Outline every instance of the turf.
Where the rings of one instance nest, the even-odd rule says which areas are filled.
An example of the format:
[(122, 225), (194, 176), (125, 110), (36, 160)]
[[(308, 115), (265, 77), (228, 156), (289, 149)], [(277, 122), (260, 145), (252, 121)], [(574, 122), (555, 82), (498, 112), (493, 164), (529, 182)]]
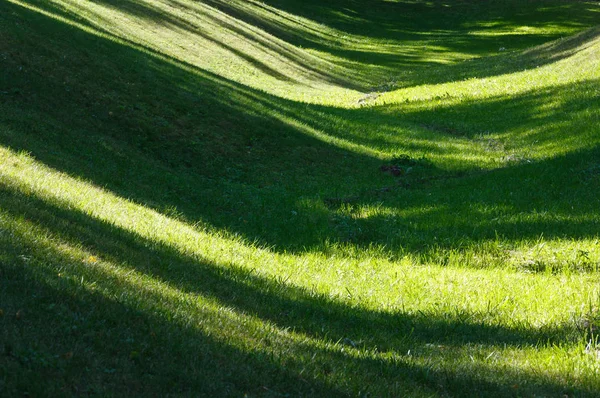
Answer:
[(0, 395), (385, 396), (596, 396), (600, 388), (597, 330), (599, 324), (600, 206), (600, 6), (588, 1), (295, 1), (146, 0), (142, 1), (9, 0), (0, 6)]

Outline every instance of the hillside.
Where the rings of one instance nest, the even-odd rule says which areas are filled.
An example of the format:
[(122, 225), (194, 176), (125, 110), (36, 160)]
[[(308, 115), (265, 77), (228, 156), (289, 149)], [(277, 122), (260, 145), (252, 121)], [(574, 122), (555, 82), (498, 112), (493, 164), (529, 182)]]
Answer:
[(598, 353), (600, 236), (600, 5), (586, 1), (422, 1), (170, 0), (9, 0), (0, 7), (0, 395), (415, 396), (594, 396), (600, 388)]

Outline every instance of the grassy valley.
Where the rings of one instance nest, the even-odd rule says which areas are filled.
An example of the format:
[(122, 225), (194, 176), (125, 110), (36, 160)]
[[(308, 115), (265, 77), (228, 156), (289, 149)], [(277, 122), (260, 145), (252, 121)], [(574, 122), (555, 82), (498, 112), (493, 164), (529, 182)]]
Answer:
[(222, 396), (596, 396), (600, 390), (598, 341), (600, 241), (600, 7), (597, 2), (548, 0), (448, 1), (145, 0), (11, 0), (0, 3), (0, 396), (158, 395)]

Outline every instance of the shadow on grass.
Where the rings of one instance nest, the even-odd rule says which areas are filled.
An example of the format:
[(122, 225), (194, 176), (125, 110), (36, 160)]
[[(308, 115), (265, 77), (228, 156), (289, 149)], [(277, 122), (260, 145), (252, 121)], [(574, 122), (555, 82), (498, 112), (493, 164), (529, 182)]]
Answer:
[[(275, 1), (272, 6), (259, 3), (244, 3), (209, 0), (192, 5), (174, 0), (168, 0), (169, 10), (142, 1), (96, 0), (96, 2), (128, 15), (196, 35), (243, 59), (266, 74), (282, 81), (295, 81), (291, 77), (275, 69), (247, 48), (258, 48), (294, 66), (297, 73), (343, 87), (360, 91), (384, 91), (395, 88), (501, 75), (544, 65), (572, 55), (586, 42), (598, 36), (598, 28), (527, 53), (497, 56), (497, 62), (490, 63), (488, 59), (477, 59), (456, 63), (445, 54), (461, 54), (461, 59), (498, 54), (498, 49), (520, 50), (563, 37), (568, 32), (593, 26), (599, 11), (595, 5), (584, 1), (542, 3), (509, 1), (491, 5), (478, 2), (376, 2), (365, 2), (301, 5), (294, 1)], [(68, 12), (44, 0), (28, 0), (32, 4), (89, 26), (91, 22), (72, 12)], [(293, 10), (298, 15), (310, 14), (325, 25), (306, 24), (290, 18), (276, 7)], [(323, 31), (328, 24), (346, 33), (361, 35), (345, 43), (338, 33)], [(298, 48), (314, 48), (340, 58), (327, 60)], [(356, 14), (355, 18), (341, 17), (352, 22), (336, 24), (337, 18), (345, 13)], [(236, 41), (229, 41), (214, 32), (229, 32)], [(96, 23), (93, 28), (111, 35), (115, 33)], [(553, 29), (556, 33), (531, 33), (531, 29)], [(488, 34), (490, 29), (505, 29), (501, 35)], [(370, 43), (365, 37), (386, 41), (376, 44)], [(183, 12), (191, 17), (185, 19), (172, 10)], [(521, 28), (527, 33), (507, 33)], [(250, 25), (242, 27), (240, 20)], [(264, 35), (262, 30), (275, 36)]]
[[(169, 5), (173, 8), (183, 12), (191, 17), (187, 19), (175, 13), (143, 1), (131, 1), (95, 0), (95, 2), (125, 14), (162, 26), (166, 26), (175, 31), (184, 31), (203, 39), (221, 48), (246, 61), (257, 69), (274, 78), (283, 81), (297, 82), (294, 78), (275, 69), (260, 57), (252, 53), (249, 49), (262, 51), (282, 60), (289, 65), (293, 65), (297, 74), (312, 77), (344, 87), (354, 89), (365, 89), (353, 77), (339, 70), (334, 72), (330, 66), (323, 63), (311, 64), (310, 60), (314, 61), (318, 59), (295, 47), (273, 37), (254, 31), (247, 26), (241, 26), (240, 21), (227, 15), (218, 15), (218, 11), (202, 4), (193, 6), (175, 1), (169, 1)], [(46, 1), (29, 1), (41, 8), (78, 22), (102, 32), (110, 36), (119, 37), (115, 33), (101, 24), (83, 19), (76, 13), (72, 11), (65, 11)], [(139, 47), (141, 43), (132, 43)], [(103, 19), (98, 14), (97, 18)]]
[[(598, 81), (580, 83), (575, 90), (566, 86), (474, 103), (442, 104), (430, 113), (400, 107), (402, 119), (386, 108), (342, 109), (301, 104), (282, 100), (201, 71), (89, 35), (5, 3), (9, 15), (21, 15), (20, 25), (28, 34), (3, 52), (5, 71), (0, 77), (0, 139), (5, 146), (29, 152), (42, 162), (166, 213), (194, 223), (244, 236), (248, 240), (280, 251), (297, 252), (322, 249), (325, 242), (349, 242), (360, 247), (375, 245), (422, 254), (439, 245), (440, 238), (449, 249), (463, 241), (479, 242), (492, 238), (500, 231), (508, 241), (539, 237), (592, 237), (598, 220), (593, 217), (596, 189), (577, 189), (577, 176), (596, 162), (597, 152), (582, 152), (565, 159), (548, 160), (535, 165), (519, 165), (477, 177), (481, 189), (474, 191), (452, 178), (441, 189), (428, 189), (436, 183), (423, 184), (424, 189), (408, 190), (398, 189), (397, 180), (378, 171), (383, 161), (372, 156), (344, 149), (310, 136), (301, 126), (315, 127), (328, 138), (342, 139), (361, 148), (389, 149), (436, 156), (459, 151), (451, 145), (463, 141), (471, 145), (477, 131), (492, 127), (500, 133), (531, 122), (552, 127), (529, 137), (532, 145), (541, 139), (558, 146), (580, 149), (569, 140), (580, 136), (563, 134), (560, 109), (585, 122), (584, 112), (589, 109), (589, 95), (578, 95), (595, 88)], [(356, 205), (398, 209), (437, 209), (424, 216), (375, 216), (360, 220), (350, 218), (323, 202), (351, 197)], [(547, 216), (537, 220), (499, 222), (497, 214), (472, 216), (476, 207), (509, 208), (512, 214), (545, 211)], [(443, 177), (449, 171), (429, 166), (421, 177)], [(552, 112), (542, 111), (548, 99), (565, 98)], [(38, 26), (44, 26), (44, 52), (39, 49)], [(469, 131), (462, 131), (456, 120), (469, 120)], [(590, 220), (576, 223), (560, 216), (586, 217)], [(376, 193), (383, 186), (394, 186), (391, 193)], [(299, 120), (301, 127), (290, 125), (288, 119)], [(71, 40), (67, 47), (62, 39), (67, 34)], [(61, 107), (55, 106), (56, 98), (61, 98)], [(457, 138), (448, 129), (459, 131)]]
[[(577, 26), (596, 23), (598, 10), (593, 3), (585, 1), (563, 2), (558, 1), (540, 2), (533, 1), (525, 4), (519, 1), (507, 0), (489, 4), (472, 0), (462, 1), (443, 0), (431, 1), (393, 1), (377, 0), (368, 2), (357, 0), (335, 0), (327, 2), (292, 0), (267, 0), (263, 2), (276, 9), (313, 20), (326, 26), (330, 26), (345, 32), (386, 40), (402, 38), (406, 30), (425, 32), (437, 29), (462, 32), (471, 29), (484, 31), (496, 26), (515, 28), (526, 22), (529, 26), (538, 27), (550, 26), (559, 22)], [(221, 0), (208, 0), (213, 3), (226, 3)], [(535, 13), (535, 18), (530, 17)]]
[(158, 242), (146, 240), (136, 234), (90, 217), (73, 209), (65, 209), (56, 204), (26, 196), (6, 186), (0, 186), (0, 203), (4, 209), (9, 209), (29, 221), (42, 226), (54, 236), (74, 247), (81, 244), (88, 250), (115, 264), (129, 264), (138, 272), (155, 277), (170, 286), (175, 286), (179, 291), (213, 297), (227, 307), (233, 307), (244, 313), (255, 315), (264, 320), (268, 320), (283, 329), (288, 328), (331, 343), (347, 338), (360, 342), (368, 349), (403, 352), (409, 350), (412, 344), (422, 345), (433, 343), (454, 345), (477, 344), (522, 346), (543, 343), (552, 344), (567, 340), (574, 331), (565, 329), (549, 329), (535, 330), (526, 325), (513, 329), (471, 321), (483, 314), (476, 314), (457, 312), (441, 316), (433, 314), (379, 313), (351, 307), (323, 296), (319, 296), (306, 290), (288, 285), (284, 282), (265, 278), (249, 270), (245, 270), (234, 264), (215, 264), (208, 260), (200, 262)]
[[(93, 276), (97, 290), (89, 290), (69, 279), (70, 273), (64, 269), (78, 265), (72, 259), (57, 251), (59, 264), (48, 265), (47, 259), (41, 259), (46, 266), (33, 268), (5, 263), (7, 246), (0, 249), (0, 298), (6, 317), (1, 319), (0, 368), (4, 376), (2, 381), (3, 393), (9, 396), (24, 395), (40, 396), (123, 395), (152, 395), (235, 396), (280, 396), (284, 393), (296, 396), (346, 396), (340, 390), (308, 375), (301, 375), (295, 368), (301, 368), (301, 359), (288, 356), (274, 360), (273, 354), (257, 351), (244, 351), (208, 335), (185, 319), (173, 319), (177, 308), (170, 308), (171, 314), (165, 313), (164, 298), (147, 292), (142, 300), (137, 289), (120, 282), (121, 289), (116, 290), (110, 277), (99, 272)], [(31, 252), (33, 248), (13, 246), (13, 250)], [(24, 317), (16, 319), (14, 315), (20, 309)]]
[[(467, 54), (471, 57), (497, 54), (500, 49), (521, 50), (563, 37), (565, 33), (559, 30), (549, 33), (559, 25), (564, 29), (582, 29), (596, 25), (599, 8), (590, 2), (529, 2), (507, 1), (495, 3), (438, 1), (354, 2), (340, 1), (307, 3), (293, 0), (276, 0), (266, 2), (267, 6), (256, 3), (251, 7), (219, 0), (208, 0), (207, 3), (237, 18), (259, 27), (297, 46), (312, 48), (338, 56), (345, 60), (385, 67), (380, 84), (398, 87), (448, 82), (475, 77), (495, 76), (544, 65), (573, 53), (591, 35), (597, 38), (598, 30), (571, 38), (535, 51), (529, 51), (527, 55), (499, 56), (493, 67), (483, 59), (449, 65), (440, 65), (440, 73), (433, 73), (429, 68), (439, 65), (445, 53)], [(369, 50), (348, 49), (351, 45), (341, 45), (338, 37), (319, 30), (319, 26), (332, 27), (342, 32), (357, 35), (356, 40), (377, 39), (385, 42)], [(315, 22), (315, 26), (292, 19), (282, 11), (307, 18)], [(501, 35), (487, 34), (494, 29), (504, 30)], [(543, 33), (532, 33), (532, 29), (548, 30)], [(527, 29), (527, 34), (515, 33), (522, 28)], [(381, 89), (373, 86), (362, 89)], [(365, 73), (378, 74), (372, 70)], [(353, 69), (360, 68), (354, 63)]]
[[(315, 108), (281, 101), (208, 74), (203, 74), (82, 33), (10, 5), (2, 3), (0, 17), (21, 18), (2, 48), (0, 84), (0, 140), (12, 149), (28, 151), (41, 162), (168, 213), (170, 209), (193, 222), (199, 220), (219, 229), (227, 229), (281, 250), (295, 251), (331, 236), (326, 208), (323, 225), (307, 223), (302, 235), (297, 233), (302, 223), (285, 221), (297, 199), (322, 195), (351, 193), (374, 186), (381, 161), (324, 143), (283, 122), (283, 109), (297, 115)], [(179, 302), (148, 294), (134, 286), (115, 284), (110, 275), (77, 262), (57, 247), (43, 248), (53, 242), (2, 230), (1, 269), (0, 292), (6, 311), (25, 308), (25, 318), (2, 317), (4, 353), (0, 362), (14, 379), (18, 394), (34, 388), (45, 394), (48, 379), (64, 376), (64, 388), (72, 393), (92, 393), (86, 385), (115, 394), (168, 392), (225, 395), (288, 393), (294, 395), (330, 396), (357, 393), (361, 386), (384, 382), (393, 388), (430, 393), (458, 395), (513, 394), (512, 382), (490, 382), (495, 370), (481, 367), (482, 374), (470, 374), (413, 363), (407, 358), (391, 360), (375, 359), (297, 342), (278, 341), (272, 350), (266, 342), (254, 351), (245, 352), (200, 331), (183, 315), (176, 316)], [(280, 329), (288, 328), (325, 344), (348, 338), (363, 349), (399, 351), (434, 342), (460, 349), (471, 344), (521, 346), (569, 341), (571, 330), (558, 328), (544, 330), (514, 329), (471, 321), (480, 314), (452, 313), (443, 316), (381, 313), (357, 308), (246, 272), (235, 265), (193, 260), (169, 248), (64, 207), (3, 187), (0, 191), (0, 205), (11, 218), (22, 217), (44, 228), (68, 247), (84, 247), (100, 257), (159, 280), (177, 290), (215, 299), (221, 305), (255, 317)], [(533, 392), (586, 394), (586, 390), (553, 383), (538, 375), (521, 374)], [(93, 276), (96, 292), (76, 286), (82, 273)], [(249, 227), (244, 221), (250, 212), (257, 214)], [(275, 353), (284, 344), (291, 346), (290, 352)], [(510, 381), (517, 372), (503, 370)], [(66, 281), (57, 274), (64, 271), (71, 279)], [(338, 379), (324, 382), (333, 373)], [(498, 198), (490, 193), (491, 204)]]
[[(2, 187), (0, 197), (4, 219), (23, 220), (42, 229), (48, 239), (41, 242), (36, 237), (5, 225), (1, 226), (11, 235), (0, 253), (2, 279), (0, 293), (7, 317), (3, 318), (4, 352), (0, 365), (11, 371), (10, 381), (27, 379), (27, 386), (12, 383), (17, 393), (43, 391), (49, 378), (60, 380), (51, 387), (79, 393), (137, 393), (152, 392), (224, 394), (256, 394), (345, 395), (353, 388), (364, 388), (373, 382), (384, 383), (392, 394), (409, 391), (448, 393), (453, 395), (488, 394), (512, 395), (515, 377), (510, 370), (502, 369), (506, 382), (489, 382), (493, 367), (483, 367), (468, 375), (444, 366), (436, 367), (420, 364), (399, 353), (412, 349), (414, 355), (429, 355), (434, 362), (438, 353), (426, 348), (428, 344), (444, 344), (449, 351), (476, 344), (527, 346), (568, 341), (571, 331), (518, 329), (474, 323), (468, 320), (473, 314), (447, 314), (440, 316), (378, 313), (354, 308), (282, 283), (276, 283), (240, 269), (234, 264), (223, 265), (194, 261), (171, 249), (75, 211)], [(176, 291), (216, 299), (219, 305), (245, 317), (249, 315), (283, 330), (305, 334), (322, 343), (340, 341), (352, 350), (346, 339), (355, 338), (358, 350), (396, 352), (395, 359), (360, 357), (345, 352), (342, 346), (325, 349), (308, 342), (286, 341), (287, 337), (273, 335), (247, 352), (233, 347), (231, 337), (210, 337), (198, 325), (214, 322), (248, 336), (259, 332), (242, 320), (221, 320), (209, 310), (188, 311), (187, 300), (166, 296), (150, 287), (142, 289), (100, 267), (82, 263), (67, 254), (66, 247), (80, 248), (116, 265), (124, 271), (132, 270), (148, 276)], [(587, 394), (587, 390), (556, 384), (540, 377), (521, 373), (522, 391)], [(19, 308), (25, 315), (11, 316)], [(328, 384), (320, 381), (333, 375)]]
[[(450, 65), (439, 66), (437, 73), (433, 70), (414, 69), (406, 80), (397, 82), (396, 87), (406, 87), (424, 84), (436, 84), (464, 80), (471, 78), (483, 78), (503, 75), (539, 67), (556, 62), (574, 55), (583, 50), (600, 36), (600, 28), (596, 27), (565, 38), (553, 36), (549, 37), (545, 41), (541, 38), (534, 44), (541, 44), (552, 40), (556, 40), (544, 45), (540, 45), (530, 50), (517, 52), (489, 57), (478, 58)], [(529, 45), (524, 45), (518, 49), (526, 49)]]
[[(287, 222), (299, 197), (342, 190), (344, 186), (370, 185), (372, 172), (380, 165), (377, 159), (347, 151), (305, 134), (277, 117), (276, 110), (270, 104), (279, 100), (214, 75), (169, 62), (104, 39), (91, 39), (89, 35), (5, 3), (8, 15), (20, 15), (19, 26), (27, 32), (21, 41), (9, 40), (3, 65), (6, 72), (0, 75), (2, 143), (17, 150), (25, 150), (52, 167), (86, 178), (119, 194), (163, 211), (174, 208), (192, 222), (206, 220), (216, 226), (238, 232), (233, 220), (242, 227), (258, 228), (265, 233), (292, 241), (302, 227), (306, 230), (299, 235), (313, 234), (318, 239), (319, 230), (326, 226), (326, 220), (307, 221), (303, 224)], [(40, 37), (34, 33), (37, 22), (46, 28), (44, 53), (33, 59)], [(65, 34), (72, 39), (68, 47), (62, 39)], [(300, 113), (306, 105), (295, 103), (295, 109)], [(348, 173), (349, 167), (357, 165), (360, 170)], [(61, 99), (61, 107), (54, 106), (57, 97)], [(268, 221), (283, 221), (273, 227)], [(336, 185), (328, 185), (333, 177)], [(50, 66), (52, 73), (44, 72)]]
[[(411, 187), (393, 186), (391, 191), (352, 198), (343, 206), (330, 208), (335, 215), (339, 237), (358, 247), (367, 248), (378, 242), (389, 250), (390, 254), (398, 252), (424, 255), (426, 260), (439, 251), (468, 251), (478, 244), (501, 241), (510, 244), (524, 241), (533, 242), (540, 238), (572, 240), (596, 238), (600, 223), (596, 210), (600, 204), (598, 197), (600, 189), (597, 168), (600, 163), (600, 150), (596, 148), (543, 162), (531, 164), (523, 164), (487, 173), (451, 177), (447, 180), (418, 182)], [(374, 207), (378, 210), (369, 217), (355, 217), (362, 207)]]
[[(595, 210), (598, 205), (598, 186), (585, 175), (600, 163), (597, 127), (600, 80), (590, 80), (578, 83), (535, 90), (518, 95), (493, 97), (489, 99), (436, 105), (434, 110), (423, 110), (402, 106), (348, 110), (314, 106), (298, 112), (285, 103), (271, 105), (282, 114), (297, 118), (304, 124), (320, 130), (329, 136), (349, 141), (361, 147), (424, 155), (426, 159), (413, 158), (412, 173), (382, 181), (372, 187), (344, 195), (321, 194), (320, 198), (328, 210), (315, 206), (331, 223), (323, 239), (332, 242), (341, 241), (368, 247), (374, 244), (415, 253), (426, 253), (431, 247), (452, 249), (458, 242), (477, 243), (495, 239), (499, 236), (507, 241), (534, 240), (540, 237), (566, 239), (580, 239), (594, 237), (600, 226)], [(493, 171), (476, 170), (476, 162), (457, 159), (458, 169), (442, 169), (430, 163), (427, 158), (457, 157), (461, 152), (480, 153), (496, 160), (500, 169)], [(375, 207), (384, 212), (383, 216), (359, 216), (361, 207)], [(350, 218), (343, 215), (344, 206), (358, 209)], [(420, 215), (418, 209), (435, 209)], [(402, 210), (413, 210), (413, 216)]]
[[(383, 151), (391, 147), (434, 155), (446, 153), (453, 143), (469, 144), (475, 149), (491, 135), (503, 141), (508, 150), (529, 147), (534, 151), (538, 148), (544, 149), (550, 145), (571, 150), (586, 149), (598, 143), (590, 132), (590, 139), (586, 141), (581, 130), (565, 135), (564, 130), (570, 124), (583, 123), (585, 130), (592, 131), (593, 127), (584, 125), (596, 117), (600, 95), (597, 90), (600, 80), (591, 79), (578, 82), (534, 89), (526, 92), (493, 96), (487, 98), (459, 99), (447, 94), (423, 100), (408, 101), (404, 104), (369, 106), (358, 109), (346, 109), (315, 105), (308, 107), (303, 113), (298, 113), (294, 116), (307, 125), (321, 130), (330, 136), (347, 140), (357, 145)], [(294, 114), (294, 109), (285, 102), (274, 104), (283, 113), (290, 116)], [(432, 133), (429, 137), (424, 130)]]

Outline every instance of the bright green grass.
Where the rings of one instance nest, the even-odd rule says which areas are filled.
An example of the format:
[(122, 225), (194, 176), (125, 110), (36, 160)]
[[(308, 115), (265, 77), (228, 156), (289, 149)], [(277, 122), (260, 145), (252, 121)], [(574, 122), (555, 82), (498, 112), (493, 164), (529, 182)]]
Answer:
[[(600, 388), (596, 329), (599, 323), (600, 131), (600, 41), (597, 3), (546, 1), (445, 2), (289, 1), (37, 1), (0, 3), (0, 393), (4, 395), (411, 396), (595, 396)], [(382, 166), (399, 171), (400, 177), (381, 171)]]
[[(437, 71), (424, 73), (423, 69), (507, 51), (512, 52), (571, 34), (596, 23), (598, 8), (594, 2), (528, 2), (523, 5), (511, 0), (496, 1), (487, 6), (472, 1), (442, 2), (350, 2), (329, 2), (325, 5), (306, 5), (300, 1), (276, 1), (270, 2), (210, 0), (206, 2), (150, 0), (80, 2), (76, 0), (32, 0), (23, 4), (42, 7), (82, 26), (89, 26), (110, 36), (115, 36), (253, 88), (265, 91), (289, 99), (349, 106), (360, 98), (359, 91), (363, 91), (431, 82), (433, 76), (441, 74), (450, 79), (466, 74), (461, 67), (446, 67)], [(489, 73), (487, 66), (479, 69), (481, 74)], [(317, 19), (311, 19), (297, 14), (305, 14)], [(549, 61), (539, 57), (541, 63)]]

